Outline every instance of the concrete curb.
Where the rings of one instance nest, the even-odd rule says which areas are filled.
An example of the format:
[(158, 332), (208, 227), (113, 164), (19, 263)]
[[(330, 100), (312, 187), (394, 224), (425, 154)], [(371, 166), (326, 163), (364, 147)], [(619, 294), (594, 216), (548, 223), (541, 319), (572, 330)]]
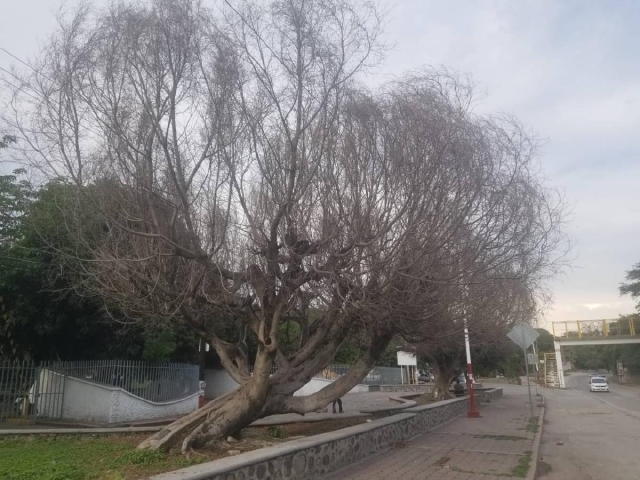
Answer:
[(540, 445), (543, 432), (543, 426), (545, 411), (545, 400), (542, 396), (542, 405), (540, 409), (538, 423), (538, 431), (535, 436), (531, 454), (532, 462), (528, 473), (524, 480), (535, 480), (537, 473), (537, 467), (538, 465)]
[(0, 436), (21, 435), (47, 435), (82, 434), (86, 435), (99, 434), (138, 433), (158, 432), (164, 427), (160, 426), (153, 426), (151, 427), (132, 427), (110, 428), (59, 428), (37, 429), (0, 429)]
[(416, 405), (415, 401), (406, 399), (399, 396), (389, 396), (389, 400), (396, 403), (396, 405), (393, 405), (381, 407), (377, 407), (362, 409), (361, 408), (360, 413), (365, 414), (377, 414), (388, 413), (393, 415), (401, 411)]
[(346, 413), (342, 414), (325, 414), (330, 416), (316, 416), (314, 417), (304, 416), (294, 419), (280, 419), (264, 418), (256, 421), (249, 425), (249, 427), (259, 427), (277, 425), (283, 425), (299, 423), (309, 423), (329, 421), (350, 418), (369, 417), (369, 414), (361, 413)]

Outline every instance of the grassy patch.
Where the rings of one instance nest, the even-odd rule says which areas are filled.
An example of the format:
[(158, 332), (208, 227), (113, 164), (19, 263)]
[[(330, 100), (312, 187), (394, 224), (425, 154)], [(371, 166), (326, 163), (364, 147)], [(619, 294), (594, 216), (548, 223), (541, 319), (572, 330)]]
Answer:
[(529, 470), (532, 459), (530, 452), (529, 454), (522, 456), (519, 460), (517, 465), (512, 469), (511, 474), (512, 476), (524, 478), (527, 474)]
[(539, 428), (538, 421), (538, 417), (530, 417), (526, 429), (528, 432), (537, 433)]
[(232, 443), (221, 442), (218, 446), (196, 451), (195, 455), (188, 458), (179, 454), (168, 454), (152, 451), (139, 451), (135, 448), (147, 435), (112, 435), (100, 437), (80, 436), (76, 437), (60, 436), (56, 438), (42, 437), (0, 440), (0, 480), (138, 480), (160, 473), (175, 470), (204, 462), (286, 441), (297, 436), (307, 436), (336, 430), (365, 422), (366, 417), (355, 417), (308, 423), (289, 424), (278, 426), (246, 428), (242, 430), (241, 439)]
[(508, 441), (529, 440), (525, 437), (519, 436), (501, 435), (473, 435), (474, 438), (485, 438), (504, 441)]
[(537, 433), (539, 428), (538, 421), (538, 417), (530, 417), (525, 426), (517, 428), (517, 430), (530, 432), (533, 433)]
[(283, 430), (280, 426), (268, 426), (265, 430), (267, 435), (270, 437), (279, 439), (283, 439), (287, 436)]
[(143, 437), (129, 437), (73, 438), (60, 438), (12, 439), (0, 441), (0, 479), (5, 480), (130, 480), (143, 478), (158, 473), (188, 466), (208, 460), (207, 456), (199, 456), (188, 458), (177, 455), (167, 455), (159, 452), (145, 451), (136, 451), (135, 446)]

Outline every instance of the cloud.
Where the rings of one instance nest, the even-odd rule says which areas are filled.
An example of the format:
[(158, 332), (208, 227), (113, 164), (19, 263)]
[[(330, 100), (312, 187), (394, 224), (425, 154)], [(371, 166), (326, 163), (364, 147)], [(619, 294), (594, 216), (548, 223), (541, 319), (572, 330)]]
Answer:
[(626, 306), (626, 302), (625, 302), (619, 301), (621, 302), (599, 303), (590, 303), (584, 304), (581, 306), (585, 307), (590, 310), (593, 310), (605, 308), (617, 308), (624, 307)]
[(590, 310), (598, 309), (599, 308), (609, 306), (609, 304), (604, 304), (595, 303), (591, 304), (584, 304), (582, 305)]

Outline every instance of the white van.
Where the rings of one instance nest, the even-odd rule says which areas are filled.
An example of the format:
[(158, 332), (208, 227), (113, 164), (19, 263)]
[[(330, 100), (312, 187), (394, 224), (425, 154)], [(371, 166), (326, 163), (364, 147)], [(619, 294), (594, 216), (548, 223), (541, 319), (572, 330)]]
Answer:
[(590, 378), (589, 387), (591, 392), (609, 392), (609, 388), (608, 383), (606, 378), (599, 376), (593, 376)]

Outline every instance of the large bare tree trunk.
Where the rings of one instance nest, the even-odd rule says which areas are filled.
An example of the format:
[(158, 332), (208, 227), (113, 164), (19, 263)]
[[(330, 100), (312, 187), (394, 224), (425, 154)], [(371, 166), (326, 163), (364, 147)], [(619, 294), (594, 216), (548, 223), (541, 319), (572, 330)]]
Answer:
[(456, 348), (452, 349), (444, 348), (439, 351), (427, 355), (430, 363), (434, 368), (434, 387), (431, 394), (434, 400), (443, 400), (453, 398), (453, 396), (449, 391), (449, 387), (455, 376), (456, 369), (458, 365), (460, 354), (460, 350)]
[(259, 368), (267, 364), (269, 357), (265, 351), (260, 352), (254, 376), (235, 390), (224, 396), (210, 402), (201, 409), (174, 422), (140, 444), (137, 448), (167, 451), (180, 442), (182, 453), (188, 453), (192, 447), (202, 447), (235, 434), (255, 421), (267, 415), (290, 413), (304, 414), (315, 411), (326, 406), (334, 400), (341, 397), (362, 381), (392, 339), (392, 335), (385, 334), (372, 338), (366, 353), (343, 375), (326, 387), (314, 394), (302, 397), (294, 397), (293, 393), (303, 386), (319, 368), (324, 367), (332, 358), (334, 349), (330, 350), (331, 354), (320, 361), (320, 353), (302, 370), (290, 369), (288, 374), (269, 376), (269, 368)]
[(256, 382), (251, 381), (229, 393), (208, 403), (203, 407), (188, 415), (177, 420), (141, 443), (137, 449), (148, 449), (166, 451), (182, 441), (181, 453), (188, 453), (192, 447), (202, 447), (213, 441), (220, 440), (232, 435), (261, 417), (263, 413), (263, 401), (266, 391), (266, 385), (261, 386)]
[(453, 398), (453, 395), (449, 392), (449, 388), (453, 375), (453, 368), (449, 365), (439, 363), (435, 363), (434, 385), (431, 394), (435, 400), (443, 400)]
[[(477, 330), (481, 319), (532, 319), (535, 292), (564, 259), (563, 210), (562, 199), (544, 187), (535, 167), (536, 144), (515, 119), (473, 116), (471, 87), (445, 70), (417, 72), (373, 92), (361, 87), (359, 77), (378, 62), (385, 47), (381, 39), (382, 18), (373, 3), (348, 0), (310, 0), (303, 2), (225, 1), (221, 15), (196, 0), (117, 3), (94, 15), (85, 5), (58, 29), (36, 64), (11, 92), (11, 112), (0, 111), (0, 122), (20, 134), (15, 157), (47, 178), (75, 185), (62, 196), (64, 240), (45, 251), (56, 253), (73, 289), (103, 298), (109, 311), (163, 328), (176, 325), (210, 340), (226, 371), (241, 385), (236, 391), (177, 421), (141, 444), (141, 448), (169, 449), (181, 439), (183, 450), (225, 437), (267, 414), (310, 412), (345, 394), (367, 374), (393, 334), (418, 340), (437, 325), (454, 325), (440, 340), (455, 334), (463, 317)], [(370, 351), (349, 372), (313, 396), (291, 396), (329, 363), (341, 342), (348, 336), (371, 339)], [(300, 315), (299, 349), (292, 353), (279, 344), (284, 320)], [(259, 348), (253, 376), (249, 373), (247, 333)]]

